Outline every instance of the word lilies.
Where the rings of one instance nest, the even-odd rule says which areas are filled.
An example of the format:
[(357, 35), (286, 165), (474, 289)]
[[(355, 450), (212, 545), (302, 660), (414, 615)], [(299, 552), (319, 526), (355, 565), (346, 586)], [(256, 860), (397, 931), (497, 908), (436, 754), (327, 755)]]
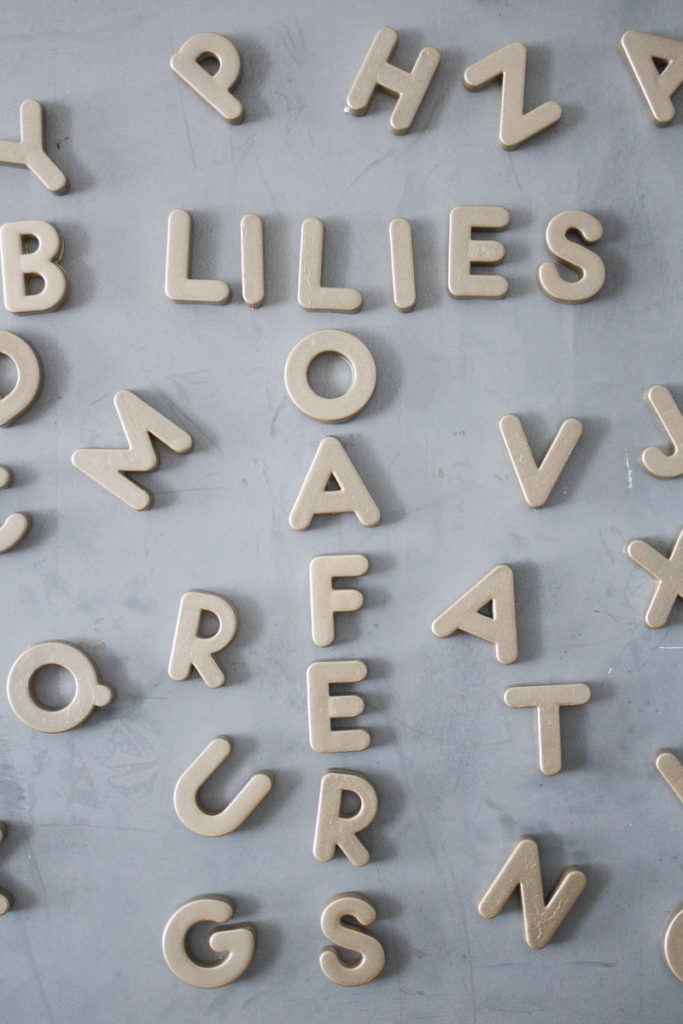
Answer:
[[(603, 234), (602, 224), (592, 215), (582, 210), (566, 210), (552, 217), (545, 230), (545, 246), (557, 262), (546, 261), (538, 266), (537, 281), (540, 289), (551, 300), (570, 304), (583, 303), (595, 297), (603, 287), (606, 275), (602, 258), (589, 247), (598, 242)], [(505, 246), (498, 240), (472, 237), (474, 232), (504, 231), (511, 224), (510, 212), (502, 206), (459, 205), (450, 210), (447, 279), (448, 293), (455, 299), (502, 299), (508, 294), (508, 279), (500, 274), (473, 273), (472, 268), (501, 263), (505, 257)], [(168, 220), (165, 279), (165, 293), (173, 302), (222, 305), (230, 301), (233, 292), (225, 280), (191, 277), (193, 219), (188, 211), (177, 209), (170, 213)], [(323, 284), (324, 224), (318, 218), (308, 217), (301, 224), (297, 297), (298, 305), (306, 311), (325, 311), (354, 314), (362, 310), (363, 294), (356, 288)], [(406, 313), (412, 311), (417, 303), (412, 226), (406, 218), (398, 217), (390, 221), (388, 235), (393, 302), (397, 310)], [(253, 309), (264, 304), (266, 291), (263, 221), (257, 214), (249, 213), (242, 217), (240, 235), (243, 302)], [(567, 280), (559, 271), (558, 264), (569, 267), (580, 275), (578, 280)], [(578, 234), (582, 242), (572, 241), (572, 233)]]
[[(356, 336), (337, 330), (320, 330), (302, 339), (291, 351), (285, 367), (285, 385), (290, 399), (302, 413), (317, 421), (327, 423), (348, 421), (359, 413), (373, 397), (376, 381), (375, 360), (367, 347)], [(380, 801), (371, 781), (355, 770), (329, 769), (321, 777), (312, 855), (320, 862), (332, 861), (338, 849), (352, 865), (361, 868), (370, 862), (372, 854), (358, 835), (373, 823)], [(332, 726), (333, 720), (358, 718), (366, 708), (363, 698), (354, 692), (332, 693), (330, 688), (360, 683), (367, 678), (366, 662), (357, 659), (313, 662), (306, 671), (310, 746), (316, 754), (360, 753), (369, 748), (373, 739), (366, 729)], [(326, 437), (321, 440), (289, 516), (290, 526), (298, 531), (307, 530), (316, 515), (353, 513), (362, 525), (374, 528), (381, 520), (379, 508), (338, 438)], [(375, 921), (377, 911), (360, 893), (341, 893), (329, 900), (321, 916), (321, 932), (336, 945), (323, 948), (318, 961), (325, 978), (340, 986), (353, 987), (373, 981), (383, 970), (385, 957), (381, 941), (365, 929)], [(309, 567), (311, 634), (314, 645), (327, 648), (335, 642), (335, 614), (356, 612), (364, 603), (363, 593), (354, 588), (334, 588), (334, 580), (364, 576), (371, 566), (367, 557), (356, 552), (314, 556)], [(304, 308), (329, 309), (328, 301), (347, 308), (360, 307), (360, 296), (352, 290), (330, 289), (321, 286), (322, 224), (308, 221), (303, 224), (299, 299)], [(309, 380), (310, 364), (322, 353), (332, 353), (344, 359), (351, 369), (351, 384), (345, 393), (329, 400), (314, 392)], [(341, 808), (351, 794), (358, 802), (358, 809), (350, 816)], [(348, 950), (361, 958), (352, 964), (340, 956), (335, 946)], [(303, 264), (313, 258), (312, 274)], [(351, 926), (343, 923), (344, 917), (355, 923)]]

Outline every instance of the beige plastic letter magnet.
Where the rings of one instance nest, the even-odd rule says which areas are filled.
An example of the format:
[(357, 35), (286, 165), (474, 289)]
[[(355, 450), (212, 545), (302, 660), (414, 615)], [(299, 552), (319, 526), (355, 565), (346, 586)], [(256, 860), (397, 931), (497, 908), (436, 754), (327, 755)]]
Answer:
[(242, 294), (244, 303), (252, 308), (258, 308), (263, 304), (265, 297), (265, 276), (264, 261), (263, 220), (256, 214), (246, 214), (241, 221), (241, 252)]
[(538, 509), (546, 503), (558, 479), (565, 467), (583, 432), (582, 424), (578, 419), (570, 418), (563, 421), (541, 463), (537, 466), (530, 448), (520, 419), (516, 415), (507, 414), (500, 419), (498, 426), (524, 500), (528, 507)]
[(412, 228), (410, 221), (404, 218), (395, 218), (390, 222), (389, 231), (392, 281), (394, 305), (401, 312), (409, 312), (414, 309), (416, 302), (416, 293)]
[[(377, 794), (371, 783), (359, 773), (331, 770), (322, 774), (313, 848), (315, 860), (326, 862), (333, 859), (337, 846), (354, 866), (365, 866), (371, 858), (368, 851), (356, 834), (369, 826), (375, 818), (378, 808)], [(350, 815), (342, 814), (342, 801), (344, 793), (355, 794), (360, 804), (357, 811)]]
[[(210, 32), (198, 34), (188, 39), (171, 59), (170, 66), (179, 77), (227, 121), (232, 124), (240, 124), (244, 118), (244, 107), (231, 91), (238, 83), (241, 75), (241, 62), (239, 52), (231, 41), (221, 34)], [(218, 63), (218, 68), (213, 75), (201, 65), (204, 58), (214, 58)]]
[(659, 478), (671, 479), (683, 475), (683, 417), (670, 392), (665, 386), (656, 385), (645, 391), (644, 398), (649, 406), (662, 432), (671, 445), (671, 452), (664, 452), (658, 447), (647, 447), (640, 455), (641, 465), (652, 475)]
[(506, 150), (512, 149), (554, 124), (561, 118), (562, 107), (554, 101), (548, 101), (528, 112), (523, 113), (527, 54), (526, 48), (521, 42), (512, 42), (471, 66), (464, 72), (464, 84), (468, 90), (476, 92), (502, 76), (501, 97), (501, 107), (497, 145)]
[(683, 904), (680, 904), (670, 912), (665, 921), (662, 933), (662, 949), (665, 960), (669, 968), (678, 980), (683, 982)]
[(369, 570), (369, 562), (365, 556), (358, 554), (317, 555), (311, 561), (309, 569), (312, 637), (315, 644), (322, 647), (330, 646), (334, 641), (335, 634), (334, 621), (334, 614), (340, 612), (352, 612), (361, 608), (364, 600), (362, 593), (354, 588), (333, 588), (333, 579), (362, 576)]
[[(0, 229), (0, 251), (2, 258), (2, 275), (5, 306), (10, 313), (21, 314), (52, 311), (57, 309), (65, 302), (69, 292), (69, 281), (65, 271), (59, 264), (63, 251), (63, 240), (57, 229), (50, 223), (40, 220), (3, 223)], [(41, 278), (43, 283), (42, 290), (36, 293), (29, 292), (28, 278)], [(28, 252), (28, 242), (32, 239), (36, 241), (37, 247)]]
[[(385, 953), (382, 945), (376, 937), (364, 930), (376, 921), (376, 912), (371, 903), (358, 893), (343, 892), (328, 901), (321, 915), (321, 929), (325, 937), (339, 947), (358, 955), (359, 959), (354, 962), (343, 961), (334, 946), (324, 947), (319, 956), (320, 968), (327, 979), (338, 985), (351, 988), (372, 982), (382, 972), (385, 962)], [(361, 928), (344, 922), (348, 918), (354, 920)]]
[(178, 817), (185, 827), (199, 835), (213, 837), (226, 835), (238, 829), (273, 788), (273, 775), (267, 772), (260, 772), (252, 776), (249, 780), (223, 810), (217, 813), (207, 812), (199, 803), (198, 792), (208, 779), (228, 758), (232, 749), (229, 737), (221, 736), (213, 739), (181, 775), (174, 790), (174, 806)]
[[(493, 643), (496, 660), (502, 664), (510, 664), (516, 661), (518, 652), (513, 572), (508, 565), (497, 565), (432, 622), (432, 632), (439, 638), (448, 637), (459, 630)], [(492, 603), (492, 617), (485, 615), (480, 609), (489, 603)]]
[(546, 226), (545, 241), (549, 252), (563, 264), (576, 271), (580, 276), (578, 281), (569, 281), (560, 275), (555, 263), (547, 262), (540, 265), (537, 274), (538, 283), (543, 293), (555, 301), (571, 304), (586, 302), (595, 296), (603, 287), (605, 280), (605, 266), (599, 255), (567, 237), (567, 232), (574, 231), (587, 243), (594, 244), (602, 238), (603, 229), (597, 218), (583, 211), (569, 210), (555, 215)]
[[(31, 517), (24, 513), (11, 513), (0, 526), (0, 554), (10, 551), (20, 543), (31, 527)], [(12, 473), (5, 467), (0, 466), (0, 491), (12, 484)]]
[[(213, 656), (230, 644), (236, 635), (238, 624), (237, 613), (230, 602), (216, 594), (200, 591), (188, 591), (181, 600), (168, 671), (170, 678), (179, 681), (186, 680), (194, 669), (208, 686), (213, 688), (223, 686), (226, 676)], [(210, 636), (201, 634), (201, 626), (203, 615), (211, 613), (218, 619), (218, 630)]]
[(231, 900), (217, 896), (201, 896), (189, 901), (179, 908), (170, 918), (164, 930), (162, 944), (164, 958), (169, 968), (177, 978), (187, 984), (198, 988), (213, 989), (230, 984), (238, 979), (248, 967), (253, 957), (255, 948), (255, 928), (250, 924), (226, 928), (214, 929), (208, 941), (213, 952), (226, 954), (218, 963), (210, 964), (197, 961), (188, 953), (186, 941), (188, 933), (194, 925), (204, 922), (227, 923), (233, 916), (234, 906)]
[[(346, 452), (337, 438), (327, 436), (320, 443), (289, 517), (289, 525), (298, 531), (308, 529), (315, 515), (324, 514), (354, 513), (362, 525), (369, 527), (376, 526), (380, 520), (380, 512), (378, 508)], [(337, 489), (327, 489), (331, 479), (337, 484)]]
[(450, 211), (449, 226), (448, 291), (455, 298), (476, 298), (499, 299), (504, 298), (509, 288), (508, 280), (501, 275), (471, 274), (471, 264), (498, 264), (504, 259), (505, 251), (503, 244), (494, 239), (472, 239), (472, 230), (504, 230), (510, 222), (510, 214), (505, 208), (497, 206), (456, 206)]
[(151, 438), (155, 438), (178, 454), (185, 454), (193, 448), (193, 439), (187, 432), (167, 418), (131, 391), (124, 390), (116, 393), (114, 397), (115, 408), (128, 443), (128, 449), (79, 449), (72, 456), (72, 465), (135, 511), (149, 509), (153, 501), (152, 494), (126, 476), (127, 473), (148, 472), (158, 468), (159, 458)]
[[(10, 910), (13, 904), (13, 898), (11, 894), (4, 889), (0, 888), (0, 917)], [(7, 826), (4, 822), (0, 822), (0, 844), (6, 838), (8, 830)]]
[(426, 47), (421, 50), (411, 71), (406, 71), (388, 63), (398, 43), (398, 35), (394, 29), (384, 26), (377, 33), (346, 98), (345, 112), (358, 116), (366, 115), (376, 88), (398, 97), (390, 118), (390, 129), (395, 134), (404, 134), (409, 130), (439, 64), (441, 52), (433, 47)]
[(28, 167), (47, 189), (56, 194), (62, 194), (68, 191), (69, 183), (66, 176), (45, 151), (45, 119), (43, 106), (35, 99), (27, 99), (20, 106), (20, 141), (0, 140), (0, 164)]
[(16, 384), (8, 394), (0, 398), (0, 427), (9, 425), (33, 404), (40, 391), (42, 382), (41, 367), (37, 356), (32, 347), (24, 340), (15, 334), (5, 331), (0, 331), (0, 355), (9, 358), (14, 365), (17, 376)]
[[(644, 101), (651, 119), (656, 125), (663, 126), (671, 122), (676, 112), (671, 98), (683, 82), (683, 41), (651, 34), (629, 30), (622, 35), (618, 49), (635, 81), (641, 96)], [(660, 71), (655, 61), (665, 62), (666, 66)]]
[(191, 277), (192, 247), (192, 217), (186, 210), (177, 209), (171, 212), (168, 219), (167, 249), (165, 281), (165, 292), (168, 298), (175, 302), (184, 303), (225, 304), (230, 300), (231, 291), (227, 283), (216, 279), (199, 279)]
[[(16, 335), (5, 331), (0, 331), (0, 356), (6, 356), (14, 365), (17, 375), (16, 383), (7, 395), (0, 397), (0, 427), (9, 425), (31, 406), (40, 391), (41, 383), (41, 370), (39, 361), (34, 351), (29, 344)], [(0, 525), (0, 554), (12, 550), (24, 538), (31, 526), (31, 517), (24, 513), (12, 513)], [(0, 465), (0, 491), (10, 486), (13, 478), (10, 470)]]
[(587, 685), (580, 683), (575, 684), (543, 685), (528, 685), (508, 688), (504, 694), (504, 701), (510, 708), (534, 708), (536, 712), (535, 721), (539, 768), (543, 774), (550, 776), (559, 773), (562, 767), (560, 717), (560, 707), (583, 705), (590, 700), (591, 692)]
[(538, 847), (532, 837), (520, 838), (478, 905), (478, 911), (483, 918), (492, 919), (499, 914), (516, 889), (520, 887), (525, 939), (530, 948), (537, 950), (543, 948), (548, 944), (583, 891), (587, 883), (587, 878), (583, 872), (574, 867), (567, 868), (563, 871), (550, 899), (545, 903)]
[[(115, 698), (114, 690), (109, 686), (100, 683), (97, 670), (93, 662), (76, 646), (66, 642), (48, 641), (30, 647), (17, 658), (10, 670), (7, 683), (7, 692), (10, 705), (19, 719), (32, 729), (46, 733), (58, 733), (68, 731), (82, 724), (97, 707), (105, 707)], [(32, 691), (33, 676), (46, 665), (57, 665), (67, 670), (73, 678), (76, 687), (74, 696), (68, 705), (58, 710), (49, 709), (38, 703)]]
[(651, 628), (660, 628), (667, 623), (674, 603), (678, 597), (683, 598), (683, 527), (678, 533), (671, 554), (668, 559), (642, 539), (632, 540), (625, 545), (625, 554), (637, 565), (655, 578), (656, 582), (652, 596), (644, 614), (644, 623)]
[(322, 286), (322, 277), (324, 230), (323, 222), (317, 218), (308, 218), (302, 222), (298, 287), (298, 302), (301, 308), (310, 311), (331, 311), (347, 313), (354, 313), (360, 310), (362, 305), (362, 295), (358, 290), (351, 288)]
[(683, 803), (683, 766), (678, 758), (670, 751), (664, 750), (658, 752), (656, 756), (655, 763), (656, 769), (682, 803)]
[[(373, 396), (376, 380), (376, 369), (374, 360), (368, 348), (355, 336), (347, 332), (334, 329), (327, 329), (314, 332), (300, 340), (291, 351), (285, 367), (285, 385), (292, 402), (304, 413), (314, 419), (327, 423), (347, 421), (359, 413)], [(310, 365), (319, 356), (327, 353), (335, 354), (343, 358), (351, 369), (352, 379), (350, 387), (344, 394), (334, 398), (327, 398), (319, 395), (311, 387), (308, 376)]]
[(363, 698), (356, 694), (330, 694), (331, 685), (349, 684), (363, 681), (367, 675), (367, 667), (364, 662), (357, 660), (342, 661), (316, 662), (307, 667), (307, 680), (310, 747), (317, 753), (359, 752), (368, 748), (371, 742), (370, 735), (366, 729), (332, 728), (332, 719), (346, 719), (358, 717), (366, 707)]

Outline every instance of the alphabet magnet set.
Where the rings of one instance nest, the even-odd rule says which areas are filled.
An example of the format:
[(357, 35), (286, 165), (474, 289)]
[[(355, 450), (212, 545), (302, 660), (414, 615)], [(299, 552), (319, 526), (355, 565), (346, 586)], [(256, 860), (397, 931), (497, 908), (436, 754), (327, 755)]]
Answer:
[(667, 0), (637, 12), (578, 0), (571, 8), (501, 3), (408, 6), (210, 3), (48, 9), (32, 0), (10, 6), (0, 44), (0, 590), (0, 674), (0, 1021), (283, 1022), (297, 1019), (568, 1024), (679, 1020), (683, 992), (683, 617), (683, 377), (680, 360), (683, 241), (683, 19)]

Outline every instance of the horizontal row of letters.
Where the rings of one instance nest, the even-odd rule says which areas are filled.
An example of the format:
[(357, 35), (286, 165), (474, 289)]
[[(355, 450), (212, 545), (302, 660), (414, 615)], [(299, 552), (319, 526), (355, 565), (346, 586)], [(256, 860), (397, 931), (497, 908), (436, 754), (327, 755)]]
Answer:
[[(60, 263), (65, 246), (57, 227), (41, 219), (4, 223), (0, 228), (0, 250), (4, 304), (9, 312), (19, 315), (54, 311), (60, 308), (69, 296), (69, 277)], [(455, 206), (450, 213), (447, 284), (449, 294), (456, 299), (503, 299), (509, 292), (509, 280), (501, 274), (472, 273), (472, 268), (502, 263), (506, 249), (498, 239), (473, 237), (473, 232), (501, 231), (510, 225), (510, 213), (502, 206)], [(587, 302), (599, 293), (606, 279), (603, 259), (585, 244), (572, 240), (572, 233), (591, 245), (602, 238), (603, 227), (593, 215), (576, 209), (555, 214), (546, 227), (545, 240), (548, 250), (560, 263), (574, 271), (576, 280), (569, 280), (559, 272), (557, 264), (547, 260), (538, 267), (537, 282), (544, 294), (555, 301), (570, 304)], [(169, 215), (165, 280), (165, 293), (174, 302), (223, 305), (231, 299), (231, 288), (224, 280), (192, 278), (192, 218), (186, 210), (175, 210)], [(302, 224), (297, 298), (301, 308), (308, 311), (354, 313), (362, 309), (363, 293), (357, 289), (322, 284), (324, 225), (318, 218), (307, 218)], [(389, 258), (394, 306), (401, 312), (410, 312), (416, 307), (417, 295), (411, 222), (397, 217), (389, 224)], [(247, 214), (241, 220), (241, 264), (243, 301), (254, 309), (264, 304), (266, 293), (263, 220), (255, 214)]]
[[(376, 384), (376, 367), (371, 352), (361, 340), (350, 333), (328, 329), (314, 332), (297, 342), (285, 365), (285, 386), (292, 401), (303, 413), (319, 421), (329, 423), (346, 421), (357, 415), (371, 399)], [(153, 438), (180, 455), (191, 451), (194, 442), (190, 434), (132, 392), (120, 390), (113, 399), (129, 447), (121, 449), (80, 449), (71, 457), (74, 466), (135, 511), (150, 508), (153, 496), (126, 474), (154, 471), (159, 461)], [(339, 440), (330, 436), (321, 441), (291, 512), (288, 522), (296, 530), (307, 529), (316, 515), (353, 513), (364, 526), (373, 526), (380, 522), (379, 508)], [(563, 421), (540, 464), (536, 464), (519, 417), (507, 413), (497, 424), (525, 503), (531, 508), (543, 507), (582, 435), (582, 423), (573, 417)], [(640, 459), (642, 466), (655, 477), (672, 478), (683, 474), (683, 417), (669, 389), (657, 384), (646, 391), (645, 398), (672, 450), (666, 452), (654, 445), (643, 450)], [(13, 363), (18, 377), (12, 390), (0, 399), (0, 426), (8, 426), (36, 401), (41, 385), (40, 363), (32, 347), (19, 336), (5, 331), (0, 332), (0, 353)], [(350, 364), (352, 383), (344, 394), (331, 398), (321, 396), (310, 386), (309, 369), (314, 360), (325, 353), (334, 353)], [(25, 535), (31, 524), (25, 513), (13, 513), (0, 528), (0, 553), (13, 549)], [(11, 472), (0, 466), (0, 490), (11, 483)], [(626, 552), (638, 562), (643, 553), (637, 547)], [(328, 489), (331, 479), (337, 489)]]
[[(399, 40), (395, 29), (384, 27), (378, 31), (347, 95), (345, 111), (358, 117), (366, 114), (377, 89), (398, 97), (388, 124), (395, 134), (404, 134), (409, 130), (440, 63), (440, 51), (432, 46), (422, 48), (411, 71), (406, 71), (389, 62)], [(497, 143), (505, 150), (513, 149), (558, 122), (562, 114), (561, 105), (550, 100), (525, 113), (524, 108), (527, 50), (521, 42), (511, 42), (466, 69), (462, 81), (468, 90), (477, 91), (501, 78), (501, 103)], [(239, 125), (245, 118), (244, 107), (231, 91), (241, 78), (241, 60), (238, 50), (229, 39), (219, 33), (207, 32), (190, 37), (170, 60), (171, 68), (187, 85), (229, 123)], [(651, 118), (658, 125), (666, 125), (674, 118), (675, 109), (671, 98), (683, 81), (683, 41), (636, 31), (626, 31), (619, 40), (619, 50), (634, 80)], [(54, 194), (63, 194), (70, 188), (67, 176), (45, 152), (45, 112), (37, 100), (27, 99), (20, 107), (20, 137), (18, 141), (0, 140), (0, 164), (26, 167)], [(219, 63), (213, 74), (205, 65), (210, 57)]]
[[(450, 210), (449, 228), (447, 286), (449, 294), (456, 299), (502, 299), (509, 293), (509, 281), (501, 274), (472, 273), (472, 268), (501, 263), (505, 257), (505, 246), (497, 239), (473, 237), (473, 233), (501, 231), (510, 225), (510, 212), (502, 206), (484, 205), (459, 205)], [(546, 248), (560, 263), (574, 272), (576, 279), (569, 280), (560, 273), (556, 264), (548, 261), (538, 266), (537, 279), (541, 291), (554, 301), (572, 304), (587, 302), (598, 294), (605, 283), (605, 267), (600, 255), (570, 237), (575, 234), (585, 243), (592, 245), (602, 239), (602, 224), (591, 214), (578, 210), (566, 210), (552, 217), (545, 230)], [(324, 224), (317, 218), (308, 218), (302, 222), (301, 233), (297, 299), (301, 308), (308, 311), (355, 313), (362, 309), (363, 293), (355, 288), (323, 285)], [(186, 210), (173, 210), (169, 217), (168, 226), (165, 292), (175, 303), (224, 304), (231, 299), (231, 289), (224, 280), (192, 278), (191, 274), (192, 254), (192, 217)], [(394, 305), (400, 312), (412, 312), (417, 301), (412, 225), (405, 217), (391, 220), (389, 227), (389, 257)], [(263, 222), (256, 214), (246, 214), (241, 221), (242, 297), (247, 305), (257, 309), (264, 303), (266, 291)]]
[[(521, 891), (524, 936), (531, 949), (542, 949), (547, 945), (581, 894), (587, 883), (586, 875), (576, 867), (565, 868), (547, 902), (544, 897), (538, 846), (532, 837), (524, 836), (519, 838), (478, 905), (480, 916), (491, 919), (498, 915), (518, 887)], [(201, 922), (226, 923), (232, 916), (235, 907), (228, 897), (195, 897), (183, 905), (171, 916), (164, 931), (162, 944), (166, 962), (175, 975), (187, 984), (202, 988), (218, 988), (234, 982), (246, 971), (254, 955), (257, 929), (251, 924), (215, 929), (208, 939), (213, 952), (225, 954), (215, 965), (202, 964), (187, 952), (186, 939), (190, 928)], [(321, 916), (321, 932), (334, 945), (322, 948), (319, 957), (320, 968), (327, 979), (343, 987), (354, 987), (369, 983), (379, 976), (385, 964), (385, 954), (381, 941), (367, 929), (377, 918), (376, 910), (364, 895), (354, 892), (344, 892), (327, 901)], [(336, 946), (354, 955), (354, 960), (341, 959)]]

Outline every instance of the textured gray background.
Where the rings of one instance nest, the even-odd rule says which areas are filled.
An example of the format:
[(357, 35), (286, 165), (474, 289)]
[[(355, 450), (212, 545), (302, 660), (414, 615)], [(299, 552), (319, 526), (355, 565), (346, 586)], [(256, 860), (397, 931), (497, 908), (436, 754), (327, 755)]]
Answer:
[[(640, 535), (667, 546), (680, 526), (680, 481), (654, 480), (638, 467), (638, 451), (662, 439), (641, 397), (646, 386), (664, 382), (681, 398), (682, 114), (664, 131), (651, 124), (616, 48), (625, 28), (683, 35), (680, 3), (501, 2), (313, 4), (306, 0), (92, 4), (5, 2), (0, 47), (0, 136), (17, 137), (19, 103), (31, 95), (47, 105), (49, 146), (73, 181), (69, 195), (54, 198), (25, 170), (1, 168), (0, 218), (47, 218), (63, 231), (73, 296), (57, 314), (0, 320), (35, 345), (45, 366), (45, 392), (32, 410), (2, 435), (1, 461), (16, 470), (16, 485), (0, 496), (2, 514), (25, 508), (37, 522), (27, 541), (1, 561), (0, 671), (30, 644), (54, 637), (80, 643), (119, 692), (117, 702), (71, 733), (46, 737), (24, 727), (1, 701), (0, 816), (11, 828), (0, 852), (0, 882), (16, 895), (16, 909), (0, 921), (2, 1024), (285, 1021), (581, 1024), (679, 1020), (682, 989), (661, 960), (658, 937), (664, 917), (682, 898), (683, 810), (652, 767), (659, 746), (681, 747), (683, 619), (677, 610), (666, 629), (650, 632), (640, 620), (651, 582), (622, 555), (623, 540)], [(327, 325), (355, 331), (377, 357), (378, 388), (366, 411), (337, 430), (382, 508), (383, 525), (368, 531), (347, 515), (295, 534), (286, 518), (324, 427), (300, 414), (286, 398), (281, 376), (287, 354), (301, 336)], [(111, 396), (128, 386), (192, 431), (197, 450), (186, 458), (163, 453), (150, 512), (134, 513), (69, 466), (75, 447), (122, 444)], [(185, 987), (161, 959), (161, 929), (179, 903), (206, 891), (227, 893), (258, 930), (257, 953), (245, 978), (213, 994)], [(585, 866), (589, 887), (549, 948), (536, 953), (525, 947), (518, 906), (491, 922), (478, 918), (476, 901), (521, 833), (538, 835), (547, 886), (569, 862)], [(189, 761), (218, 732), (232, 736), (236, 750), (213, 795), (215, 806), (257, 767), (276, 771), (276, 790), (238, 833), (211, 841), (188, 833), (172, 812), (172, 787)], [(345, 94), (376, 29), (384, 23), (401, 31), (399, 61), (411, 66), (420, 45), (439, 46), (443, 62), (409, 136), (396, 139), (387, 129), (392, 100), (379, 95), (363, 120), (343, 115)], [(513, 216), (505, 241), (510, 294), (504, 302), (455, 302), (445, 288), (448, 211), (456, 203), (504, 204)], [(321, 656), (366, 658), (370, 750), (340, 757), (316, 756), (307, 744), (305, 669)], [(534, 284), (548, 219), (572, 206), (591, 211), (603, 222), (607, 285), (596, 300), (575, 309), (550, 302)], [(238, 605), (241, 630), (224, 658), (230, 683), (220, 690), (169, 680), (166, 667), (180, 594), (191, 587), (217, 590)], [(328, 897), (349, 888), (373, 899), (388, 960), (383, 977), (367, 988), (346, 992), (325, 981), (317, 965), (320, 912)], [(497, 149), (498, 88), (470, 96), (460, 82), (466, 66), (515, 38), (529, 45), (528, 104), (554, 99), (565, 106), (560, 124), (512, 154)], [(513, 564), (518, 582), (520, 659), (513, 667), (498, 666), (487, 643), (461, 636), (438, 642), (429, 631), (434, 616), (499, 560)], [(339, 763), (368, 774), (380, 794), (380, 813), (367, 834), (373, 861), (360, 871), (341, 859), (319, 865), (310, 852), (320, 774)], [(495, 425), (505, 412), (520, 413), (540, 453), (566, 415), (581, 417), (586, 432), (548, 507), (535, 513), (523, 506)], [(191, 35), (207, 29), (228, 34), (242, 53), (245, 124), (229, 127), (169, 71), (169, 57)], [(355, 551), (370, 557), (365, 610), (340, 619), (336, 645), (323, 654), (310, 641), (306, 567), (314, 554)], [(546, 780), (536, 766), (531, 712), (507, 710), (500, 697), (507, 685), (580, 680), (594, 688), (589, 707), (563, 713), (564, 772)], [(197, 274), (227, 278), (238, 296), (228, 307), (176, 306), (163, 294), (166, 218), (178, 206), (196, 217)], [(328, 227), (327, 280), (362, 288), (366, 302), (357, 316), (306, 314), (295, 303), (300, 221), (318, 215)], [(239, 299), (239, 218), (248, 211), (265, 217), (268, 304), (252, 312)], [(397, 214), (414, 223), (419, 307), (406, 317), (391, 305), (387, 229)]]

